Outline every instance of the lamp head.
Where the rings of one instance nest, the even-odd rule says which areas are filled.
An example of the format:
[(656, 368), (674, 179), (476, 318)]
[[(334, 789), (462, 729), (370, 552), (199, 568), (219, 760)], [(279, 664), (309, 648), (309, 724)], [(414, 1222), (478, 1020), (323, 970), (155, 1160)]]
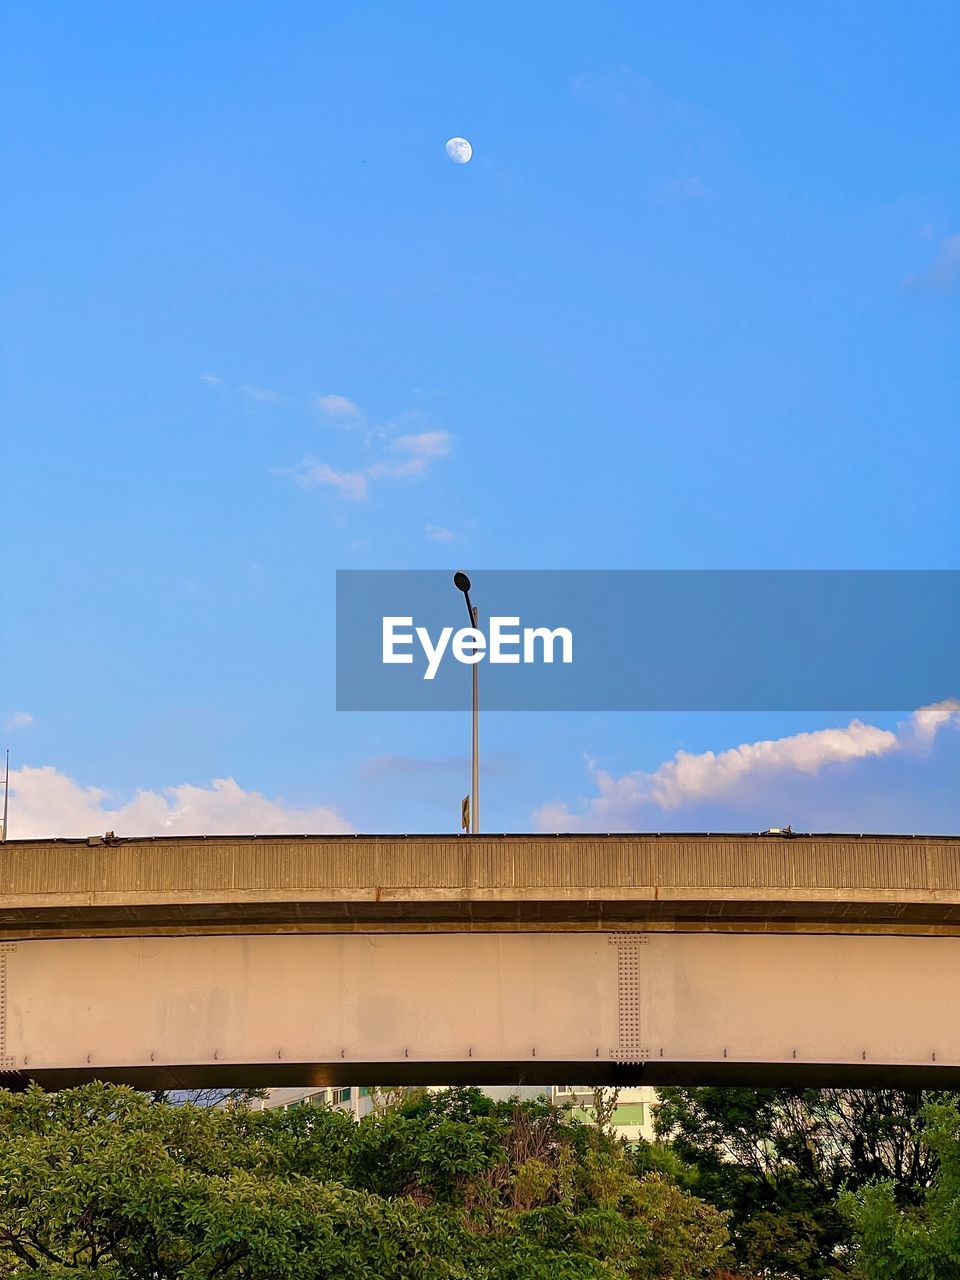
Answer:
[(471, 583), (469, 578), (463, 571), (457, 571), (454, 575), (454, 583), (458, 590), (465, 594), (471, 590)]

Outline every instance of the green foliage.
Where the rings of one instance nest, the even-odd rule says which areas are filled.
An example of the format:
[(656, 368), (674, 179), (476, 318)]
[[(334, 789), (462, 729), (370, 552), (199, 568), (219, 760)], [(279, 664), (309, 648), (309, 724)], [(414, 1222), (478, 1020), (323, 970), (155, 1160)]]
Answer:
[(955, 1102), (928, 1105), (924, 1113), (923, 1145), (938, 1167), (919, 1204), (904, 1203), (891, 1180), (879, 1182), (842, 1197), (842, 1206), (855, 1232), (857, 1272), (866, 1280), (960, 1280), (960, 1113)]
[(50, 1280), (351, 1280), (690, 1280), (712, 1276), (728, 1257), (724, 1217), (659, 1172), (640, 1176), (626, 1148), (593, 1129), (570, 1124), (547, 1103), (498, 1104), (471, 1090), (412, 1095), (358, 1123), (337, 1111), (311, 1107), (272, 1112), (174, 1105), (119, 1087), (92, 1085), (56, 1094), (0, 1092), (0, 1277), (38, 1277)]
[(854, 1264), (850, 1222), (841, 1210), (840, 1196), (884, 1181), (895, 1207), (919, 1202), (937, 1170), (937, 1153), (923, 1138), (927, 1102), (934, 1096), (917, 1091), (712, 1088), (665, 1088), (657, 1115), (657, 1128), (683, 1166), (675, 1175), (680, 1184), (730, 1214), (730, 1230), (739, 1266), (764, 1276), (821, 1280), (853, 1274)]

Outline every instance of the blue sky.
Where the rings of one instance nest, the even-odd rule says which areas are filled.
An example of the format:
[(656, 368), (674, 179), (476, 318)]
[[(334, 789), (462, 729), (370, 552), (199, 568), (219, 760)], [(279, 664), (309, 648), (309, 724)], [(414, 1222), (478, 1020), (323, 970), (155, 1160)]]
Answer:
[[(2, 526), (5, 540), (0, 715), (16, 766), (11, 836), (43, 820), (69, 835), (106, 813), (130, 824), (326, 822), (361, 830), (455, 829), (467, 780), (468, 725), (461, 715), (339, 715), (334, 711), (333, 594), (336, 568), (470, 568), (481, 586), (483, 568), (955, 568), (960, 560), (960, 187), (956, 66), (960, 16), (954, 4), (668, 5), (231, 4), (74, 4), (8, 4), (3, 20)], [(907, 707), (869, 718), (883, 749), (810, 763), (776, 752), (745, 781), (662, 808), (642, 792), (615, 812), (597, 812), (598, 780), (652, 775), (680, 749), (694, 754), (847, 726), (850, 715), (498, 715), (485, 718), (484, 828), (526, 830), (544, 813), (645, 827), (960, 829), (960, 736), (950, 715), (933, 735), (917, 734)], [(454, 166), (443, 151), (451, 134), (471, 139), (473, 162)]]

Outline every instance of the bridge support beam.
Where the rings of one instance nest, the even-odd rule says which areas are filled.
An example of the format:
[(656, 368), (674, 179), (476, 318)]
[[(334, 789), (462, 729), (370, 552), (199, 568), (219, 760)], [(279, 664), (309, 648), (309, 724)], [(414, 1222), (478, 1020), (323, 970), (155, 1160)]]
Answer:
[(56, 1087), (96, 1078), (154, 1087), (196, 1087), (209, 1084), (550, 1083), (709, 1081), (952, 1085), (960, 1081), (960, 938), (816, 934), (624, 932), (280, 934), (34, 939), (0, 944), (0, 1069)]

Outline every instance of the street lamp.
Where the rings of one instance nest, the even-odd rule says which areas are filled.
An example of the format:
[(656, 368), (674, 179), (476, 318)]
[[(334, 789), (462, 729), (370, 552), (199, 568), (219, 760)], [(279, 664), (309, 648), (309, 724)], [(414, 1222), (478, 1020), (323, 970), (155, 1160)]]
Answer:
[[(479, 747), (478, 724), (479, 709), (478, 692), (478, 676), (479, 662), (473, 662), (472, 667), (472, 788), (470, 812), (470, 834), (479, 834)], [(478, 609), (471, 604), (469, 592), (471, 585), (469, 577), (463, 571), (457, 571), (454, 575), (454, 585), (464, 596), (472, 628), (478, 628)]]
[(9, 775), (9, 748), (6, 751), (6, 762), (4, 784), (4, 795), (2, 815), (2, 822), (0, 822), (0, 842), (5, 842), (7, 838), (8, 824)]

